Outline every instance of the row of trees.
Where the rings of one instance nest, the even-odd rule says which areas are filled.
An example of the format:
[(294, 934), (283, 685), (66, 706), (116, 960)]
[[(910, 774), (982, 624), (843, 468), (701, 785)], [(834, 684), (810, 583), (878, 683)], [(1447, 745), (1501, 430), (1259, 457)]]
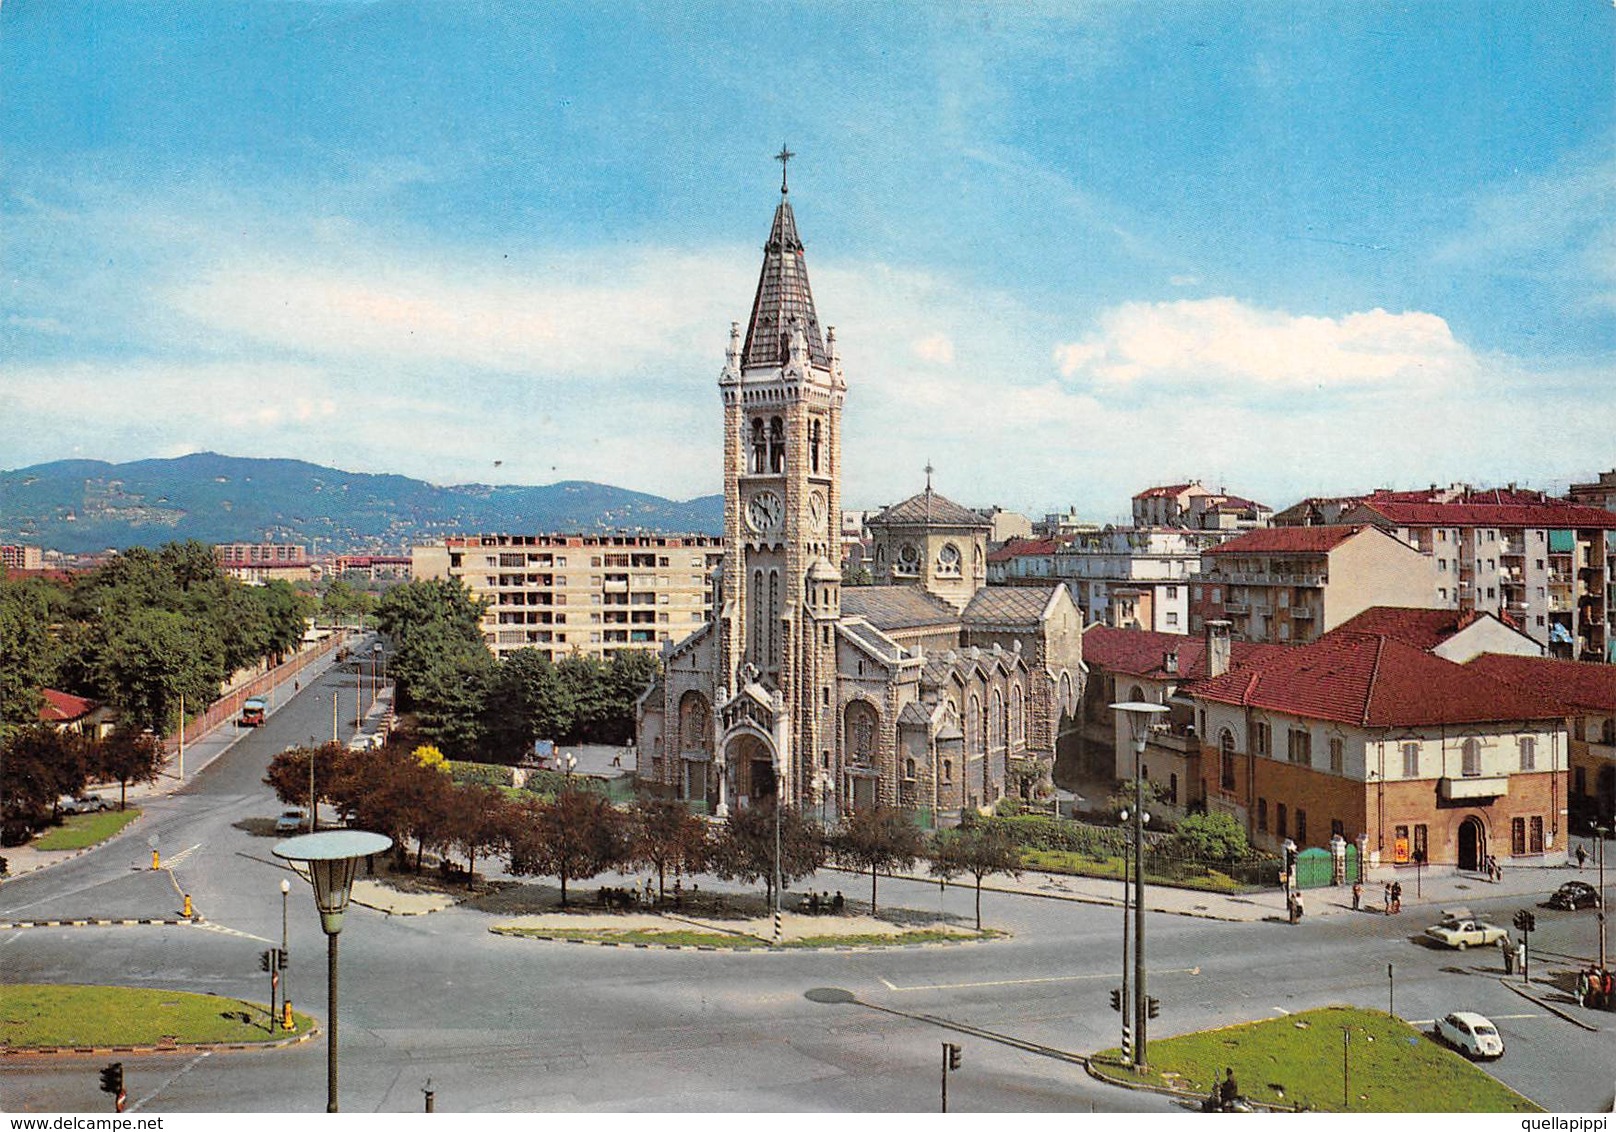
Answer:
[(14, 728), (0, 743), (0, 810), (4, 823), (4, 840), (9, 844), (20, 842), (37, 829), (59, 817), (58, 802), (63, 795), (78, 795), (90, 781), (117, 781), (120, 786), (120, 809), (125, 805), (128, 786), (136, 782), (155, 781), (164, 762), (164, 748), (155, 736), (124, 727), (101, 739), (90, 739), (74, 732), (43, 725)]
[(167, 544), (159, 549), (130, 548), (69, 585), (38, 577), (0, 579), (0, 731), (28, 726), (38, 718), (40, 688), (52, 687), (113, 705), (127, 724), (165, 734), (177, 724), (182, 697), (188, 709), (199, 710), (212, 702), (228, 675), (263, 660), (277, 660), (297, 646), (317, 600), (281, 581), (250, 587), (221, 572), (209, 545), (194, 540)]
[(390, 641), (389, 673), (397, 680), (399, 709), (415, 712), (419, 734), (454, 757), (513, 762), (532, 749), (534, 740), (544, 738), (566, 743), (625, 743), (633, 737), (633, 705), (658, 672), (659, 658), (648, 650), (621, 650), (610, 661), (575, 653), (555, 663), (538, 650), (522, 649), (497, 662), (483, 643), (480, 625), (482, 605), (458, 580), (419, 580), (390, 589), (374, 610), (378, 625)]
[(747, 884), (761, 883), (772, 902), (778, 826), (779, 875), (786, 886), (813, 873), (828, 861), (870, 876), (870, 909), (876, 909), (879, 874), (912, 868), (923, 859), (937, 877), (973, 876), (977, 889), (977, 923), (980, 930), (980, 895), (982, 879), (994, 873), (1020, 874), (1020, 854), (1008, 832), (987, 823), (969, 823), (928, 840), (903, 811), (884, 807), (863, 809), (829, 832), (794, 809), (754, 805), (731, 815), (723, 825), (713, 825), (672, 799), (642, 799), (621, 810), (595, 792), (565, 788), (552, 797), (509, 797), (504, 791), (481, 783), (455, 784), (437, 748), (350, 751), (336, 743), (317, 748), (293, 748), (273, 759), (264, 778), (284, 804), (309, 804), (311, 758), (315, 795), (353, 824), (392, 836), (402, 864), (412, 842), (418, 871), (424, 852), (463, 855), (469, 883), (479, 857), (504, 856), (513, 875), (556, 877), (566, 904), (569, 884), (608, 872), (644, 868), (657, 874), (659, 897), (665, 896), (668, 873), (706, 873)]

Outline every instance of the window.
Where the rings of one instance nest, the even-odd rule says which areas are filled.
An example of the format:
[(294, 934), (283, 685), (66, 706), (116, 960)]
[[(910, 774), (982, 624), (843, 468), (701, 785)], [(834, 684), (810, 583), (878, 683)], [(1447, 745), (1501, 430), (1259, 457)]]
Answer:
[(1339, 837), (1344, 839), (1344, 823), (1339, 819), (1331, 819), (1330, 823), (1332, 840)]
[(1424, 824), (1416, 824), (1413, 829), (1413, 859), (1422, 863), (1428, 860), (1428, 827)]
[(1329, 758), (1329, 768), (1331, 772), (1338, 774), (1344, 773), (1344, 742), (1341, 738), (1333, 737), (1328, 740)]
[(1528, 819), (1528, 851), (1537, 855), (1544, 851), (1543, 820), (1541, 816), (1533, 816)]
[(1295, 838), (1298, 843), (1305, 845), (1307, 837), (1307, 816), (1305, 810), (1298, 808), (1295, 812)]
[(1192, 600), (1196, 602), (1202, 601), (1203, 597), (1203, 587), (1198, 584), (1192, 586)]
[(1271, 736), (1270, 725), (1265, 722), (1258, 722), (1253, 725), (1253, 741), (1254, 751), (1258, 756), (1267, 757), (1271, 756)]
[(1419, 743), (1404, 743), (1402, 747), (1403, 764), (1402, 777), (1407, 778), (1417, 778), (1419, 774)]
[(1439, 587), (1438, 592), (1439, 596), (1439, 600), (1444, 602), (1447, 600), (1448, 594), (1446, 587)]
[(1294, 764), (1306, 766), (1311, 766), (1311, 736), (1309, 732), (1303, 729), (1291, 728), (1288, 733), (1288, 761)]
[(1278, 803), (1276, 806), (1276, 832), (1277, 836), (1284, 838), (1288, 836), (1287, 808), (1285, 803)]
[(952, 784), (953, 778), (953, 765), (951, 759), (944, 759), (942, 765), (942, 779), (945, 784)]
[(1259, 832), (1267, 832), (1268, 828), (1268, 815), (1267, 802), (1265, 798), (1259, 798), (1257, 802), (1257, 827)]
[(1220, 604), (1223, 600), (1221, 587), (1215, 585), (1211, 590), (1211, 602), (1214, 604)]
[(1437, 562), (1439, 572), (1446, 572), (1448, 564), (1446, 559), (1438, 559)]
[(1535, 739), (1531, 737), (1523, 737), (1519, 740), (1520, 762), (1520, 771), (1531, 771), (1535, 769)]
[(1165, 589), (1165, 598), (1171, 600), (1177, 599), (1177, 586), (1167, 586)]
[(912, 757), (905, 760), (905, 779), (912, 781), (916, 778), (916, 762)]
[(1478, 740), (1471, 738), (1465, 740), (1462, 746), (1461, 768), (1463, 777), (1479, 777), (1481, 773), (1481, 767), (1480, 744)]
[(1523, 855), (1526, 851), (1526, 823), (1524, 818), (1516, 817), (1511, 820), (1511, 851), (1513, 855)]

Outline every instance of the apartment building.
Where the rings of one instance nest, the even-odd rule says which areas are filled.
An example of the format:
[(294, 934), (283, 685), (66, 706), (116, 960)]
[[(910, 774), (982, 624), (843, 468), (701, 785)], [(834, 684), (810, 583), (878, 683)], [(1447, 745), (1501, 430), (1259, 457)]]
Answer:
[(1375, 492), (1342, 515), (1342, 523), (1373, 524), (1418, 549), (1436, 567), (1437, 584), (1429, 603), (1450, 608), (1492, 611), (1514, 623), (1557, 658), (1612, 663), (1616, 660), (1616, 512), (1555, 499), (1544, 494), (1511, 488), (1481, 491), (1461, 486), (1413, 492)]
[(1599, 473), (1596, 481), (1588, 483), (1574, 483), (1570, 485), (1566, 497), (1570, 502), (1616, 512), (1616, 469)]
[(1242, 530), (1268, 526), (1273, 516), (1272, 509), (1260, 503), (1224, 492), (1207, 489), (1197, 480), (1189, 483), (1151, 487), (1135, 495), (1132, 500), (1134, 527), (1174, 527), (1216, 530)]
[(1310, 642), (1368, 608), (1378, 605), (1417, 607), (1432, 606), (1437, 590), (1435, 567), (1421, 552), (1373, 525), (1270, 528), (1248, 532), (1203, 552), (1199, 574), (1191, 585), (1191, 631), (1198, 632), (1207, 621), (1229, 620), (1235, 638), (1260, 643), (1295, 644)]
[(535, 648), (555, 661), (573, 652), (608, 657), (621, 649), (660, 649), (664, 643), (677, 643), (712, 619), (712, 570), (723, 561), (723, 539), (712, 535), (528, 535), (490, 534), (452, 538), (411, 549), (413, 578), (459, 578), (473, 594), (487, 601), (482, 626), (485, 642), (496, 657), (521, 648)]
[(322, 572), (320, 565), (309, 556), (307, 547), (299, 544), (265, 543), (233, 543), (214, 545), (215, 559), (224, 573), (250, 584), (262, 584), (269, 581), (306, 582), (318, 579)]

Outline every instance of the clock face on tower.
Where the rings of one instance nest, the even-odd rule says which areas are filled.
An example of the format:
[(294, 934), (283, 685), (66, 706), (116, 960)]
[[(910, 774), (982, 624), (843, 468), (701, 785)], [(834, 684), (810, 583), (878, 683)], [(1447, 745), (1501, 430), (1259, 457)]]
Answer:
[(780, 528), (783, 512), (783, 507), (779, 496), (771, 491), (761, 491), (752, 497), (746, 508), (746, 519), (749, 526), (756, 533), (773, 533)]

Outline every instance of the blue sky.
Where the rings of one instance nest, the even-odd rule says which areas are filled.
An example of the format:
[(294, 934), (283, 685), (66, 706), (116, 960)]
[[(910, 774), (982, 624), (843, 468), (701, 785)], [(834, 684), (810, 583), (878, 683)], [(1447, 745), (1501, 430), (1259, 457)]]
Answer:
[(878, 506), (918, 490), (930, 459), (939, 489), (962, 502), (1115, 519), (1141, 487), (1195, 477), (1280, 507), (1304, 495), (1460, 480), (1556, 487), (1616, 465), (1616, 8), (1606, 0), (1519, 3), (467, 4), (431, 3), (73, 4), (7, 0), (0, 13), (0, 399), (7, 468), (71, 456), (121, 460), (212, 450), (407, 474), (436, 482), (597, 480), (684, 498), (720, 488), (718, 375), (730, 320), (745, 320), (779, 180), (771, 154), (790, 143), (792, 192), (822, 323), (836, 326), (848, 377), (844, 487), (848, 506)]

